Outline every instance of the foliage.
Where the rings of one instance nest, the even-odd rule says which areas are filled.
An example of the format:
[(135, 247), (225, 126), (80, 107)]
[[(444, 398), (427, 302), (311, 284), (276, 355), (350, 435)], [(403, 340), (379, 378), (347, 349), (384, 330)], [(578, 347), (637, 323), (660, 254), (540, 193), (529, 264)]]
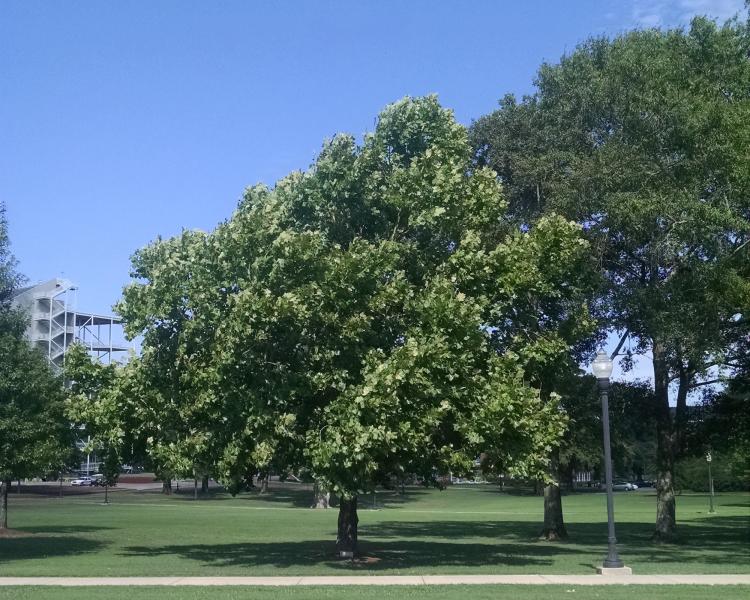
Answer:
[(172, 447), (190, 460), (215, 460), (223, 480), (235, 480), (251, 466), (306, 467), (329, 489), (347, 498), (372, 488), (374, 482), (391, 473), (415, 472), (432, 482), (439, 471), (468, 471), (481, 450), (487, 451), (495, 468), (527, 476), (542, 475), (549, 449), (557, 443), (565, 420), (556, 402), (541, 400), (539, 372), (570, 359), (570, 348), (590, 333), (592, 324), (584, 298), (591, 281), (586, 245), (577, 226), (551, 214), (530, 230), (519, 231), (506, 223), (506, 205), (493, 171), (474, 167), (466, 130), (432, 98), (399, 101), (382, 112), (375, 130), (359, 145), (348, 135), (328, 141), (307, 173), (292, 173), (273, 188), (249, 187), (234, 216), (210, 234), (188, 231), (140, 250), (133, 258), (133, 279), (119, 307), (131, 336), (143, 335), (142, 375), (158, 396), (158, 411), (171, 428), (159, 432), (155, 445)]
[[(749, 333), (747, 313), (750, 307), (750, 172), (747, 168), (750, 144), (750, 35), (747, 23), (731, 22), (722, 27), (698, 17), (687, 31), (636, 30), (611, 40), (598, 37), (582, 45), (555, 65), (543, 64), (536, 80), (537, 92), (519, 102), (508, 95), (498, 111), (479, 120), (471, 130), (479, 162), (497, 169), (509, 197), (511, 215), (519, 222), (529, 224), (553, 212), (581, 223), (595, 253), (605, 280), (596, 309), (602, 320), (602, 332), (616, 330), (632, 339), (635, 352), (652, 354), (654, 367), (656, 416), (658, 429), (659, 505), (657, 529), (667, 538), (673, 531), (672, 464), (682, 447), (688, 393), (712, 377), (713, 366), (731, 366), (741, 353), (741, 342)], [(669, 385), (677, 382), (675, 419), (669, 409)]]
[(148, 434), (150, 424), (145, 417), (149, 408), (143, 399), (149, 397), (138, 384), (139, 380), (137, 375), (138, 361), (134, 356), (126, 365), (115, 363), (105, 364), (93, 359), (83, 345), (75, 344), (70, 346), (66, 354), (65, 376), (69, 383), (66, 402), (66, 415), (76, 424), (79, 437), (90, 439), (88, 451), (95, 451), (101, 459), (101, 471), (110, 482), (118, 477), (120, 465), (126, 462), (143, 462), (145, 439)]
[[(711, 471), (715, 492), (750, 490), (749, 470), (745, 458), (735, 452), (730, 451), (726, 453), (712, 451)], [(701, 456), (686, 456), (677, 461), (675, 469), (675, 489), (682, 491), (709, 492), (709, 483), (708, 466), (705, 455)]]
[(0, 202), (0, 309), (7, 310), (14, 290), (22, 283), (23, 279), (16, 269), (17, 262), (11, 252), (10, 247), (10, 241), (8, 233), (8, 223), (5, 215), (6, 211), (5, 204)]
[[(613, 382), (610, 388), (609, 397), (613, 467), (614, 472), (626, 477), (642, 477), (654, 472), (653, 456), (655, 451), (653, 392), (646, 383)], [(576, 470), (590, 470), (594, 472), (594, 479), (603, 479), (603, 462), (601, 406), (596, 380), (593, 376), (575, 376), (559, 387), (562, 404), (569, 419), (569, 424), (561, 443), (559, 454), (561, 476), (571, 478)]]
[[(62, 382), (52, 371), (45, 357), (30, 345), (24, 336), (26, 325), (25, 316), (10, 305), (13, 290), (21, 279), (15, 270), (15, 261), (10, 253), (7, 232), (7, 224), (4, 218), (4, 208), (0, 205), (0, 482), (5, 483), (4, 494), (10, 480), (46, 474), (62, 467), (70, 450), (69, 428), (63, 414), (63, 395)], [(6, 526), (3, 518), (1, 526)]]
[(693, 428), (688, 450), (702, 458), (709, 451), (719, 457), (716, 462), (726, 465), (733, 480), (734, 490), (739, 486), (750, 487), (750, 354), (746, 354), (743, 361), (739, 362), (740, 370), (723, 391), (712, 390), (705, 395), (703, 404), (700, 408), (700, 418)]
[(6, 334), (0, 334), (0, 480), (6, 481), (46, 474), (60, 469), (71, 451), (72, 439), (69, 426), (64, 416), (63, 407), (64, 394), (60, 378), (53, 373), (44, 355), (31, 347), (26, 339)]

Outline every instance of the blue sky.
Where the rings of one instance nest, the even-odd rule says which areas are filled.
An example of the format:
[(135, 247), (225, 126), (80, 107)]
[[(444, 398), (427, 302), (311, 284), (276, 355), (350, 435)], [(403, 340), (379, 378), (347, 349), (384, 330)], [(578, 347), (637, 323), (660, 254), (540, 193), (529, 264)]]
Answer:
[(603, 1), (453, 1), (270, 2), (231, 1), (49, 2), (4, 0), (0, 5), (0, 201), (6, 202), (14, 251), (31, 282), (63, 275), (79, 284), (79, 307), (107, 312), (128, 280), (130, 254), (159, 235), (170, 236), (185, 228), (209, 229), (230, 215), (245, 186), (259, 182), (271, 183), (292, 170), (308, 167), (325, 138), (342, 131), (359, 134), (372, 129), (377, 112), (386, 104), (407, 95), (437, 94), (464, 124), (493, 109), (506, 92), (529, 93), (535, 72), (541, 61), (554, 61), (590, 35), (613, 34), (635, 27), (684, 25), (696, 12), (723, 19), (744, 8), (742, 0)]

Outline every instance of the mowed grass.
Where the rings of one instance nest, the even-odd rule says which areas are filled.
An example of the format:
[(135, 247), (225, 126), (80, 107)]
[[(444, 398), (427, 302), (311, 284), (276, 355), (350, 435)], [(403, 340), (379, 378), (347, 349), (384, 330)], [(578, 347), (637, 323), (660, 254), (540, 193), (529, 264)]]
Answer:
[(518, 600), (546, 600), (563, 597), (567, 600), (631, 600), (674, 599), (685, 600), (704, 600), (714, 598), (725, 600), (745, 600), (750, 593), (750, 586), (591, 586), (545, 586), (493, 585), (469, 586), (458, 585), (454, 586), (387, 586), (360, 586), (272, 588), (225, 587), (141, 587), (137, 588), (109, 587), (92, 587), (70, 588), (33, 586), (25, 587), (0, 588), (0, 600), (121, 600), (188, 600), (209, 598), (216, 600), (409, 600), (495, 600), (499, 599)]
[[(377, 493), (377, 509), (372, 511), (372, 496), (360, 498), (360, 549), (364, 557), (355, 563), (334, 558), (337, 510), (309, 510), (311, 492), (289, 485), (266, 496), (247, 494), (232, 498), (221, 493), (195, 502), (189, 495), (163, 496), (156, 492), (119, 492), (112, 494), (112, 504), (103, 506), (101, 494), (64, 498), (10, 497), (10, 526), (33, 534), (27, 537), (0, 539), (0, 576), (148, 576), (397, 574), (542, 573), (590, 574), (603, 557), (607, 546), (605, 494), (590, 493), (565, 496), (564, 507), (571, 541), (555, 544), (537, 539), (542, 517), (542, 498), (505, 494), (490, 486), (454, 487), (444, 490), (407, 489), (405, 497), (391, 492)], [(656, 499), (652, 492), (618, 493), (615, 500), (619, 548), (624, 561), (638, 573), (750, 573), (750, 497), (744, 493), (717, 495), (717, 514), (709, 516), (707, 496), (682, 494), (678, 499), (680, 544), (658, 545), (651, 542)]]

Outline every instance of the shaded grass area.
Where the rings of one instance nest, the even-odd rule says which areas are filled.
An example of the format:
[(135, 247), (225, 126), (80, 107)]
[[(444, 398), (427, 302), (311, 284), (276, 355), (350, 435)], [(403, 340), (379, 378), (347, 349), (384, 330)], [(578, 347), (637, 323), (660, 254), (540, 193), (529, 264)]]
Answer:
[(213, 587), (142, 587), (136, 588), (114, 587), (93, 587), (71, 588), (34, 586), (24, 587), (0, 588), (0, 600), (89, 600), (105, 598), (109, 600), (188, 600), (208, 597), (218, 600), (253, 599), (268, 600), (347, 600), (351, 599), (446, 600), (456, 600), (470, 597), (474, 600), (494, 600), (502, 597), (511, 600), (545, 600), (560, 597), (582, 600), (606, 599), (611, 600), (631, 600), (634, 596), (641, 600), (662, 599), (701, 600), (716, 598), (727, 600), (746, 599), (750, 594), (750, 586), (601, 586), (597, 587), (493, 585), (468, 586), (458, 585), (454, 586), (378, 586), (336, 587), (326, 586), (281, 588)]
[[(118, 492), (109, 506), (102, 506), (96, 498), (11, 498), (11, 526), (29, 533), (28, 537), (0, 540), (0, 575), (38, 576), (43, 575), (107, 576), (112, 575), (257, 575), (485, 573), (589, 573), (602, 561), (606, 545), (605, 495), (593, 493), (565, 496), (564, 505), (571, 540), (565, 543), (550, 543), (537, 539), (542, 519), (542, 498), (502, 494), (495, 487), (483, 486), (437, 490), (410, 489), (405, 496), (390, 492), (377, 493), (374, 503), (368, 496), (360, 499), (360, 544), (363, 558), (353, 563), (335, 560), (334, 547), (337, 511), (300, 508), (310, 503), (310, 492), (288, 484), (267, 495), (248, 494), (235, 498), (219, 493), (198, 502), (183, 496), (164, 497), (157, 493)], [(678, 499), (681, 538), (679, 544), (659, 545), (650, 542), (656, 502), (653, 493), (618, 494), (615, 498), (620, 555), (638, 573), (750, 573), (750, 496), (738, 493), (718, 495), (718, 515), (708, 515), (706, 496), (685, 494)]]

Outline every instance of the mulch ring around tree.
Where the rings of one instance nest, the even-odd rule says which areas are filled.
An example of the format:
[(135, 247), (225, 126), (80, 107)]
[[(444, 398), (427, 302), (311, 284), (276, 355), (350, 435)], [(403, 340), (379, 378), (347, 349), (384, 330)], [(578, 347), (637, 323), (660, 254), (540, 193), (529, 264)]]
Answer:
[(10, 529), (0, 529), (0, 539), (14, 538), (31, 537), (36, 534), (20, 530)]

